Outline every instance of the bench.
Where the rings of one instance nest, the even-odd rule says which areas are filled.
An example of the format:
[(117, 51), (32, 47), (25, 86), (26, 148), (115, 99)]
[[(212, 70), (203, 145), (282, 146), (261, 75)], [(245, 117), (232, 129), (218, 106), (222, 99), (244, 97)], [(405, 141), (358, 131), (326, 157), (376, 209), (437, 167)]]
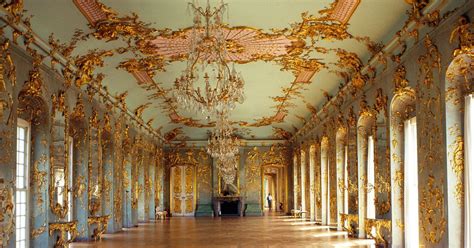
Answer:
[(292, 214), (294, 218), (302, 218), (304, 213), (305, 215), (306, 213), (306, 211), (296, 209), (292, 209), (291, 211), (291, 215)]
[(155, 220), (164, 220), (166, 219), (168, 214), (167, 211), (156, 211), (155, 214)]

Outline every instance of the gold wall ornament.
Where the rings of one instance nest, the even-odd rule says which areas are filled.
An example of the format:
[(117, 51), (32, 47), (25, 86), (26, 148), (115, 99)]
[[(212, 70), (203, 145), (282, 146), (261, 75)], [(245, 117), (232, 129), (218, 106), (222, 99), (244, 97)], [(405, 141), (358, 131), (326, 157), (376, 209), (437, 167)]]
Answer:
[(399, 65), (396, 69), (393, 80), (395, 87), (396, 90), (408, 87), (408, 82), (406, 79), (406, 70), (404, 66), (403, 65)]
[(377, 88), (377, 92), (376, 101), (374, 107), (375, 110), (380, 113), (382, 111), (386, 111), (387, 109), (387, 107), (388, 97), (384, 94), (382, 89), (380, 87), (378, 90)]
[(37, 97), (40, 97), (42, 94), (42, 90), (43, 84), (39, 66), (41, 63), (41, 61), (36, 61), (38, 62), (34, 62), (32, 71), (30, 70), (28, 79), (24, 84), (21, 95)]
[(0, 178), (0, 209), (3, 209), (0, 213), (0, 246), (6, 246), (9, 244), (11, 236), (15, 228), (14, 203), (14, 196), (13, 187), (14, 183), (7, 183), (4, 178)]
[(451, 32), (450, 39), (450, 43), (453, 43), (457, 39), (459, 45), (457, 49), (455, 49), (453, 53), (453, 58), (461, 54), (472, 54), (472, 50), (474, 45), (474, 31), (473, 33), (474, 26), (467, 17), (461, 16), (458, 21), (458, 24), (455, 29)]
[(262, 153), (261, 156), (261, 166), (264, 167), (268, 166), (281, 167), (285, 167), (289, 165), (288, 157), (289, 153), (289, 152), (285, 146), (281, 145), (272, 145), (269, 149), (268, 151)]
[[(49, 223), (49, 236), (52, 236), (55, 232), (59, 232), (59, 235), (54, 246), (54, 248), (65, 248), (69, 247), (69, 244), (73, 242), (76, 237), (78, 233), (77, 226), (77, 221), (73, 221), (69, 222)], [(68, 238), (67, 234), (70, 234), (70, 237)]]
[(0, 93), (5, 93), (7, 91), (6, 86), (4, 75), (5, 73), (3, 60), (4, 59), (0, 60)]
[(76, 100), (76, 104), (71, 114), (71, 118), (78, 120), (84, 120), (85, 116), (85, 109), (82, 96), (82, 93), (79, 93)]
[(253, 189), (257, 189), (258, 183), (260, 179), (260, 176), (256, 177), (255, 175), (260, 175), (261, 166), (260, 168), (261, 153), (257, 147), (253, 147), (247, 154), (246, 164), (245, 169), (246, 187), (245, 188), (247, 192), (251, 191)]
[(449, 145), (448, 150), (449, 161), (452, 169), (456, 175), (457, 181), (455, 189), (455, 195), (459, 206), (464, 206), (464, 183), (463, 185), (464, 177), (464, 139), (461, 131), (458, 125), (449, 128), (449, 135), (455, 137), (452, 144)]
[(44, 226), (40, 226), (40, 227), (33, 230), (32, 230), (30, 234), (32, 239), (35, 239), (45, 232), (46, 232), (46, 225), (42, 225)]
[(16, 68), (11, 55), (10, 48), (10, 42), (9, 40), (5, 40), (0, 46), (1, 49), (4, 55), (3, 54), (6, 63), (5, 64), (7, 71), (7, 75), (13, 87), (14, 86), (16, 85)]
[(437, 184), (434, 176), (429, 174), (428, 180), (426, 185), (422, 188), (420, 198), (420, 213), (421, 225), (420, 227), (423, 232), (423, 236), (425, 240), (433, 244), (439, 243), (443, 237), (446, 227), (447, 219), (446, 221), (444, 206), (444, 194), (442, 190)]

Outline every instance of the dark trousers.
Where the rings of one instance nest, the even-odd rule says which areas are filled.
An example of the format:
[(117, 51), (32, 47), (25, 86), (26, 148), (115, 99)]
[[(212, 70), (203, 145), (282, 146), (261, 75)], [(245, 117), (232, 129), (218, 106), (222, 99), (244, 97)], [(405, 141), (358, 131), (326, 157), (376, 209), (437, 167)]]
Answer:
[(268, 202), (268, 206), (270, 210), (272, 207), (272, 200), (267, 200)]

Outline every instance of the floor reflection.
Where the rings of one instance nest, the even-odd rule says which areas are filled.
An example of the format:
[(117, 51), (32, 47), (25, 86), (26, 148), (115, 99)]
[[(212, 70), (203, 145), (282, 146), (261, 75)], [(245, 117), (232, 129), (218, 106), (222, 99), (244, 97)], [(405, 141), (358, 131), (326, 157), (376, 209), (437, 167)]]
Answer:
[(95, 243), (74, 243), (71, 247), (112, 247), (116, 248), (125, 247), (217, 247), (236, 248), (245, 247), (373, 247), (374, 242), (370, 240), (353, 239), (347, 237), (346, 232), (338, 231), (330, 231), (327, 226), (320, 226), (311, 222), (284, 216), (269, 215), (264, 217), (253, 217), (197, 218), (175, 217), (165, 221), (159, 221), (151, 223), (140, 224), (138, 228), (128, 229), (116, 234), (106, 235), (103, 240)]

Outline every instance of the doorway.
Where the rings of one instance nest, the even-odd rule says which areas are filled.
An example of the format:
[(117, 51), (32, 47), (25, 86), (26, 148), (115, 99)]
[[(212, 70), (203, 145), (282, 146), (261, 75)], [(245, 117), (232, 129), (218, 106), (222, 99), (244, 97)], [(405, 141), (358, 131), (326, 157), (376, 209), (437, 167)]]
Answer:
[(170, 182), (171, 196), (171, 203), (170, 201), (171, 212), (173, 216), (194, 216), (195, 208), (195, 191), (196, 187), (195, 182), (195, 166), (187, 165), (189, 166), (176, 166), (171, 168), (171, 178)]

